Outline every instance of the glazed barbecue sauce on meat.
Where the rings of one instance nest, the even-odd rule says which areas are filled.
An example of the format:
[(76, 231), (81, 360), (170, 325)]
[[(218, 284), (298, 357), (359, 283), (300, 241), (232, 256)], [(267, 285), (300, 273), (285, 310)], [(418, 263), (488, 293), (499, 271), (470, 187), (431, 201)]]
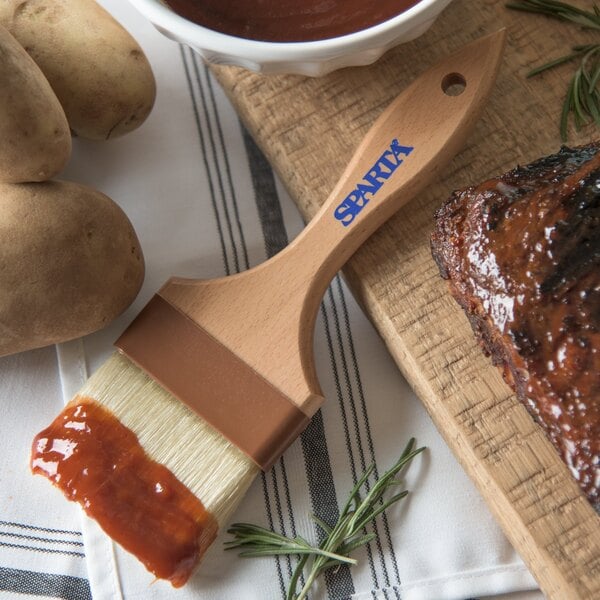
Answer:
[(474, 329), (485, 349), (503, 369), (504, 375), (535, 418), (541, 424), (593, 504), (600, 504), (600, 143), (576, 149), (563, 148), (560, 152), (471, 188), (455, 193), (436, 215), (437, 226), (432, 238), (432, 249), (443, 276), (450, 279), (452, 293), (467, 313)]
[(145, 564), (146, 568), (160, 578), (170, 580), (174, 587), (179, 587), (186, 582), (205, 550), (216, 537), (217, 523), (194, 494), (177, 479), (167, 468), (149, 458), (138, 441), (136, 435), (100, 404), (89, 398), (77, 398), (68, 404), (49, 427), (36, 436), (32, 448), (31, 465), (32, 471), (46, 476), (70, 499), (80, 503), (88, 515), (94, 518), (111, 537)]
[(191, 21), (213, 30), (248, 39), (279, 42), (288, 42), (311, 41), (335, 37), (355, 32), (380, 23), (407, 10), (419, 2), (417, 0), (165, 0), (167, 4), (177, 13)]

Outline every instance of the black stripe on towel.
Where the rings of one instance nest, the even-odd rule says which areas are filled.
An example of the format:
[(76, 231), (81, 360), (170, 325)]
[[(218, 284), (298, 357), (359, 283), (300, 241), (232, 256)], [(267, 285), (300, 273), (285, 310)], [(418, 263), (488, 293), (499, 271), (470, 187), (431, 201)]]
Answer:
[[(357, 362), (349, 366), (347, 355), (346, 345), (351, 335), (349, 316), (346, 311), (345, 328), (341, 324), (340, 314), (347, 307), (344, 301), (340, 310), (338, 306), (338, 297), (343, 299), (343, 290), (339, 274), (335, 279), (334, 283), (329, 289), (327, 297), (331, 309), (332, 319), (332, 328), (335, 333), (337, 344), (333, 345), (330, 336), (328, 336), (329, 350), (336, 368), (336, 389), (340, 411), (344, 425), (345, 440), (350, 460), (350, 467), (354, 484), (366, 469), (367, 465), (363, 442), (363, 434), (361, 430), (361, 423), (368, 427), (368, 416), (365, 410), (362, 421), (358, 419), (357, 400), (353, 384), (358, 383), (361, 390), (362, 386)], [(365, 547), (374, 587), (378, 589), (384, 588), (384, 598), (388, 598), (385, 588), (389, 587), (390, 583), (378, 529), (378, 525), (376, 521), (370, 526), (377, 535), (375, 541)], [(381, 568), (384, 581), (381, 585), (379, 574)], [(376, 545), (375, 557), (371, 547), (372, 543)], [(374, 456), (372, 452), (369, 462), (374, 462)], [(369, 481), (365, 487), (369, 489)], [(377, 557), (379, 564), (375, 564)], [(336, 296), (334, 289), (338, 292)]]
[[(373, 475), (375, 479), (379, 479), (379, 470), (375, 458), (374, 444), (371, 431), (366, 401), (363, 388), (349, 317), (349, 313), (346, 301), (344, 290), (341, 283), (341, 279), (339, 276), (336, 280), (337, 287), (341, 303), (341, 311), (343, 318), (348, 344), (350, 361), (352, 365), (352, 370), (355, 375), (355, 380), (357, 388), (358, 403), (360, 408), (360, 420), (365, 423), (366, 438), (369, 456), (369, 460), (373, 462), (375, 466)], [(392, 566), (396, 585), (391, 586), (386, 571), (386, 585), (392, 587), (396, 598), (400, 598), (399, 592), (397, 588), (401, 583), (397, 559), (392, 541), (387, 513), (384, 512), (380, 517), (383, 527), (385, 536), (385, 540), (389, 549)]]
[(92, 600), (89, 582), (85, 579), (72, 576), (52, 574), (0, 567), (0, 590), (17, 594), (25, 594), (58, 598), (66, 600)]
[(213, 129), (218, 116), (216, 113), (212, 113), (207, 98), (210, 94), (205, 88), (206, 84), (201, 70), (198, 64), (201, 60), (195, 52), (188, 50), (192, 57), (192, 64), (201, 102), (202, 112), (205, 116), (207, 124), (206, 128), (206, 132), (210, 150), (216, 183), (220, 199), (220, 205), (223, 211), (228, 236), (233, 256), (233, 271), (237, 273), (241, 271), (245, 265), (242, 265), (239, 258), (240, 250), (245, 251), (243, 238), (239, 245), (236, 239), (236, 231), (234, 227), (234, 223), (228, 201), (228, 191), (225, 186), (223, 171), (227, 172), (227, 168), (223, 169), (220, 161), (215, 142), (216, 135)]
[[(230, 185), (230, 200), (233, 209), (231, 213), (227, 208), (228, 198), (223, 193), (222, 202), (228, 223), (234, 216), (237, 227), (238, 239), (232, 236), (231, 240), (236, 256), (239, 252), (244, 258), (244, 267), (249, 269), (249, 263), (247, 247), (238, 208), (237, 197), (231, 176), (231, 171), (223, 137), (220, 117), (216, 104), (212, 79), (205, 64), (204, 70), (206, 86), (208, 90), (208, 94), (213, 100), (212, 105), (214, 112), (214, 121), (221, 143), (221, 154), (225, 171)], [(278, 475), (278, 469), (283, 470), (283, 480), (286, 482), (284, 461), (280, 460), (270, 471), (267, 475), (261, 473), (266, 508), (271, 529), (277, 529), (285, 535), (289, 535), (285, 525)], [(286, 592), (282, 566), (282, 562), (286, 564), (288, 576), (291, 577), (293, 568), (290, 556), (278, 557), (277, 564), (278, 578), (282, 595)], [(213, 147), (214, 156), (216, 162), (216, 151)], [(211, 127), (211, 119), (207, 122)], [(212, 140), (218, 136), (210, 136)], [(199, 78), (198, 83), (202, 83)], [(233, 231), (233, 223), (231, 225)]]
[[(215, 95), (213, 81), (209, 71), (208, 66), (204, 63), (204, 73), (207, 84), (208, 91), (208, 95), (210, 99), (210, 105), (215, 116), (216, 134), (220, 144), (221, 155), (224, 167), (226, 180), (230, 195), (236, 227), (240, 241), (239, 245), (242, 252), (243, 262), (243, 268), (249, 269), (249, 261), (246, 243), (240, 216), (236, 192), (231, 173), (230, 165), (226, 147)], [(226, 204), (225, 194), (224, 197), (223, 203)], [(195, 59), (197, 65), (198, 58), (196, 55)], [(212, 141), (213, 150), (215, 145)], [(216, 154), (215, 155), (215, 161), (217, 161)]]
[[(312, 419), (308, 427), (301, 435), (301, 445), (306, 467), (306, 475), (313, 512), (318, 515), (327, 522), (335, 522), (339, 516), (339, 508), (336, 496), (333, 477), (321, 412), (319, 411)], [(273, 255), (288, 243), (272, 170), (261, 151), (248, 133), (244, 130), (244, 141), (251, 167), (256, 200), (268, 255)], [(347, 564), (326, 573), (325, 578), (329, 598), (342, 598), (350, 596), (355, 592), (351, 574)], [(317, 536), (322, 535), (321, 529), (316, 528)]]
[(68, 545), (72, 546), (83, 547), (83, 542), (79, 540), (74, 540), (55, 538), (42, 537), (38, 536), (28, 535), (12, 532), (4, 531), (0, 530), (0, 537), (5, 536), (3, 537), (15, 538), (21, 540), (26, 540), (45, 543), (54, 543), (64, 545)]
[[(199, 68), (197, 55), (188, 50), (184, 58), (189, 63), (188, 72), (195, 76), (190, 82), (190, 91), (198, 118), (197, 123), (199, 134), (203, 141), (201, 145), (205, 163), (206, 173), (210, 183), (216, 220), (219, 224), (218, 232), (226, 261), (226, 274), (229, 275), (249, 266), (246, 244), (238, 209), (236, 196), (218, 110), (210, 75), (207, 70)], [(275, 512), (279, 524), (285, 534), (279, 489), (274, 467), (268, 477), (262, 474), (262, 483), (268, 522), (270, 527), (275, 529)], [(276, 561), (277, 573), (281, 594), (285, 595), (285, 584), (281, 561), (287, 562), (287, 571), (291, 575), (292, 567), (290, 556)], [(275, 495), (274, 508), (271, 503), (271, 491)]]
[[(273, 256), (288, 245), (288, 238), (284, 223), (273, 174), (271, 167), (258, 147), (242, 124), (242, 133), (253, 185), (255, 201), (263, 234), (267, 259)], [(288, 482), (285, 456), (282, 456), (268, 475), (263, 474), (263, 487), (267, 510), (270, 515), (270, 526), (273, 527), (268, 482), (270, 482), (275, 496), (275, 502), (279, 518), (279, 529), (283, 535), (291, 535), (287, 532), (283, 517), (281, 497), (279, 490), (279, 482), (276, 471), (281, 471), (281, 477), (283, 485), (284, 499), (289, 519), (292, 537), (298, 536), (297, 532)], [(282, 595), (285, 596), (285, 587), (281, 570), (280, 558), (278, 564)], [(291, 577), (293, 568), (290, 558), (286, 557), (288, 577)]]
[(60, 554), (84, 558), (85, 556), (84, 552), (79, 552), (72, 550), (53, 548), (35, 546), (24, 544), (20, 544), (8, 542), (4, 542), (0, 541), (0, 546), (9, 548), (18, 549), (29, 550), (42, 553), (49, 554)]
[(189, 55), (192, 51), (180, 45), (180, 50), (189, 91), (200, 145), (201, 155), (207, 176), (211, 201), (216, 222), (221, 249), (225, 272), (228, 276), (231, 272), (227, 253), (223, 229), (216, 201), (215, 187), (212, 180), (210, 167), (208, 163), (205, 136), (203, 130), (201, 117), (191, 75), (191, 69), (189, 65)]
[(288, 238), (284, 223), (283, 217), (272, 169), (262, 152), (246, 129), (242, 125), (242, 131), (246, 153), (248, 158), (256, 203), (263, 234), (266, 254), (269, 259), (288, 245)]
[(48, 533), (57, 534), (64, 534), (77, 536), (81, 537), (82, 535), (81, 531), (71, 530), (66, 530), (51, 528), (35, 526), (30, 524), (26, 524), (17, 522), (6, 521), (0, 520), (0, 526), (7, 526), (34, 531), (40, 531)]

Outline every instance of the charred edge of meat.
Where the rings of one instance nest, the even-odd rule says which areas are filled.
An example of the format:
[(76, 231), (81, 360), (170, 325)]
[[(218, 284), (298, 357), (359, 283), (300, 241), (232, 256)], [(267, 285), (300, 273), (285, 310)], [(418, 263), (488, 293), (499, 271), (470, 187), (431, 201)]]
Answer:
[(552, 245), (556, 250), (556, 256), (558, 264), (551, 274), (541, 283), (540, 290), (543, 294), (548, 294), (557, 299), (567, 291), (573, 283), (580, 279), (587, 273), (600, 266), (600, 168), (588, 175), (571, 195), (563, 199), (563, 205), (569, 215), (556, 225), (557, 238)]

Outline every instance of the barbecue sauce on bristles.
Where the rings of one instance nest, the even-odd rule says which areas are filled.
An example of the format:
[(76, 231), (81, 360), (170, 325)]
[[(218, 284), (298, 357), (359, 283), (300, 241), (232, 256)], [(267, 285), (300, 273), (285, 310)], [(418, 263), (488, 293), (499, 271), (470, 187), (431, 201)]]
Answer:
[(150, 572), (178, 587), (186, 582), (221, 528), (225, 524), (260, 469), (247, 456), (124, 356), (115, 352), (92, 377), (49, 427), (36, 436), (32, 449), (31, 466), (33, 471), (47, 476), (69, 499), (79, 502), (90, 517), (94, 518), (108, 535), (142, 562)]

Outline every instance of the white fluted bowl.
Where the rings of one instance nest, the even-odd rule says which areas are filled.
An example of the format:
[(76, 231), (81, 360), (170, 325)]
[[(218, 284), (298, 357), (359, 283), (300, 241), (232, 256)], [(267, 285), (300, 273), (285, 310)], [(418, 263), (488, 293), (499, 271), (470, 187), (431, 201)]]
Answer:
[(246, 39), (218, 32), (196, 24), (180, 16), (159, 0), (129, 0), (161, 33), (176, 41), (189, 46), (200, 54), (206, 61), (217, 64), (235, 65), (266, 74), (298, 74), (310, 76), (320, 76), (344, 67), (368, 65), (374, 62), (387, 50), (397, 45), (414, 39), (425, 32), (451, 0), (422, 0), (406, 11), (382, 23), (348, 35), (315, 41), (299, 42), (269, 42)]

